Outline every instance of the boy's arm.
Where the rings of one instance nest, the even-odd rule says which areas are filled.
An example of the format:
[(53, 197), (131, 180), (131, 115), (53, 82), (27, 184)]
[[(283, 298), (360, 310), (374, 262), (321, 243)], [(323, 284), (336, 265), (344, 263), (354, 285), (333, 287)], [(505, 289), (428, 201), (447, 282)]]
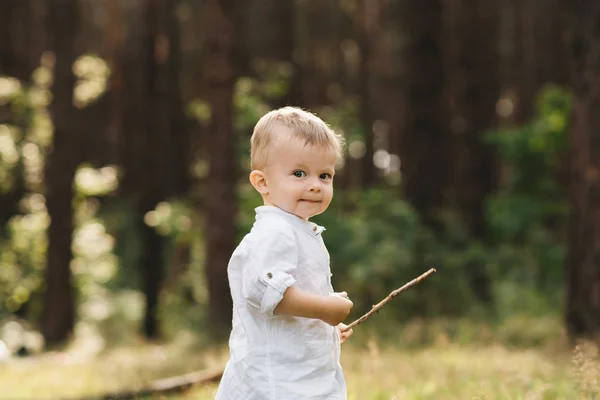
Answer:
[(275, 309), (275, 314), (307, 318), (319, 319), (335, 327), (344, 320), (348, 315), (353, 305), (351, 301), (338, 294), (332, 294), (328, 296), (321, 296), (305, 292), (291, 285), (285, 292), (282, 299)]

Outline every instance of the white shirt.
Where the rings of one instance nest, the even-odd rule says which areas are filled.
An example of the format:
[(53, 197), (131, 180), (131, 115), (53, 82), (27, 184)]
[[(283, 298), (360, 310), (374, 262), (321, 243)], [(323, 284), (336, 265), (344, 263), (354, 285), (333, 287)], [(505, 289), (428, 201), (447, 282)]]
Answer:
[(230, 355), (215, 400), (346, 400), (346, 385), (340, 364), (340, 343), (337, 329), (320, 320), (276, 315), (274, 311), (287, 288), (293, 285), (304, 291), (325, 296), (333, 292), (328, 254), (321, 235), (324, 228), (272, 206), (256, 207), (256, 220), (251, 230), (244, 238), (234, 252), (228, 266), (228, 275), (233, 303), (233, 326), (229, 341)]

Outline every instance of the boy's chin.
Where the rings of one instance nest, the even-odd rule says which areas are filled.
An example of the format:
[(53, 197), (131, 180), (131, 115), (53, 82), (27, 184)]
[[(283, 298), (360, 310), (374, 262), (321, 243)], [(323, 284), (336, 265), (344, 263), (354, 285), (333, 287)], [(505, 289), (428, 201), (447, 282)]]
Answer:
[(302, 210), (300, 206), (295, 209), (289, 209), (285, 207), (276, 206), (287, 212), (296, 216), (301, 219), (306, 220), (308, 220), (313, 217), (321, 214), (326, 210), (320, 210), (316, 212), (315, 213), (313, 208), (313, 210)]
[(321, 210), (323, 211), (320, 211), (316, 213), (311, 213), (309, 214), (305, 217), (300, 217), (307, 220), (308, 220), (313, 217), (317, 216), (323, 213), (326, 210)]
[(299, 218), (304, 220), (308, 220), (314, 216), (319, 214), (305, 213), (291, 213), (297, 216)]

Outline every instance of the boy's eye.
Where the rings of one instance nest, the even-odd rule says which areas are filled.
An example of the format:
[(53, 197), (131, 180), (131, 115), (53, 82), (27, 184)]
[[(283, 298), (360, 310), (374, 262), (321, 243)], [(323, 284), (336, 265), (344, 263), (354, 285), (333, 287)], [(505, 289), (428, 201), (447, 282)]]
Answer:
[(320, 175), (320, 179), (326, 180), (328, 179), (332, 179), (331, 174), (327, 173), (324, 173)]
[(301, 178), (306, 176), (306, 173), (305, 172), (300, 170), (297, 170), (293, 172), (293, 175), (296, 177)]

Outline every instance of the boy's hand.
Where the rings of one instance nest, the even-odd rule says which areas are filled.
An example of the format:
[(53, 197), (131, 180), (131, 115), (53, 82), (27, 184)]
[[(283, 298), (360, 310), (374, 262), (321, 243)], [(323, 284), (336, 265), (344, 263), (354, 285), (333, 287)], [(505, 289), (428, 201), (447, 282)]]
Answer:
[(353, 329), (351, 329), (345, 332), (341, 332), (348, 326), (340, 322), (340, 324), (336, 327), (338, 328), (338, 332), (340, 339), (340, 343), (344, 343), (353, 333)]
[(333, 326), (339, 325), (348, 315), (353, 305), (352, 301), (349, 300), (347, 294), (344, 292), (340, 293), (332, 293), (325, 301), (322, 320), (327, 323)]

